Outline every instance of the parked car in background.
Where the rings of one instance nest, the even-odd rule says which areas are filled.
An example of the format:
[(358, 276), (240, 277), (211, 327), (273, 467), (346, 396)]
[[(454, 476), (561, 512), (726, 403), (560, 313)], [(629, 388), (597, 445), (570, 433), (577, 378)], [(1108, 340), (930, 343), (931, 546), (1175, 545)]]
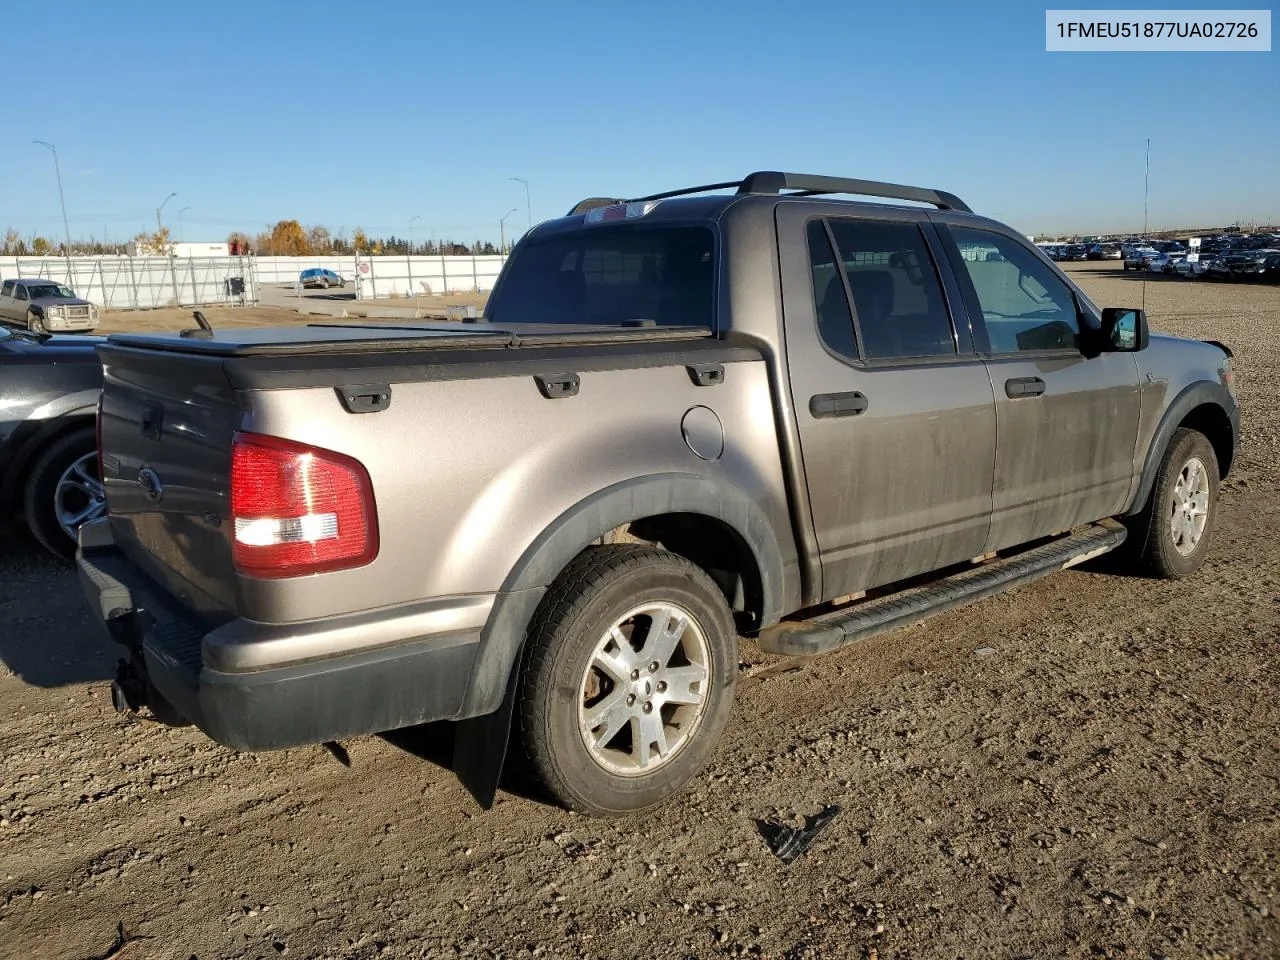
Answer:
[(1186, 256), (1175, 258), (1172, 264), (1172, 271), (1176, 276), (1192, 279), (1197, 279), (1203, 276), (1210, 262), (1202, 253), (1199, 258), (1193, 262)]
[(1135, 247), (1130, 248), (1123, 261), (1125, 271), (1134, 270), (1141, 270), (1146, 268), (1146, 259), (1151, 256), (1159, 252), (1149, 247)]
[(46, 279), (19, 279), (4, 280), (0, 287), (0, 321), (23, 326), (35, 333), (52, 332), (91, 331), (99, 325), (98, 308), (85, 299), (78, 297), (70, 287)]
[[(1209, 274), (1216, 279), (1233, 280), (1258, 280), (1267, 279), (1269, 268), (1273, 279), (1275, 258), (1280, 255), (1280, 250), (1249, 250), (1225, 255), (1215, 260)], [(1269, 261), (1272, 265), (1268, 267)]]
[(299, 281), (304, 288), (314, 288), (327, 289), (331, 287), (345, 287), (345, 280), (337, 272), (324, 268), (312, 268), (301, 272)]
[(1176, 258), (1172, 254), (1164, 252), (1155, 252), (1148, 255), (1143, 258), (1143, 264), (1146, 270), (1150, 272), (1162, 273), (1173, 273), (1172, 264)]
[(1092, 261), (1111, 260), (1122, 259), (1122, 254), (1119, 245), (1110, 243), (1095, 243), (1088, 248), (1087, 255), (1087, 259)]
[(1087, 258), (1087, 248), (1082, 244), (1068, 244), (1063, 248), (1062, 255), (1060, 259), (1064, 261), (1076, 262), (1085, 261)]
[(105, 508), (96, 450), (95, 416), (103, 375), (95, 348), (104, 338), (54, 336), (0, 327), (0, 528), (23, 522), (47, 550), (67, 560), (74, 556), (78, 525), (102, 514)]

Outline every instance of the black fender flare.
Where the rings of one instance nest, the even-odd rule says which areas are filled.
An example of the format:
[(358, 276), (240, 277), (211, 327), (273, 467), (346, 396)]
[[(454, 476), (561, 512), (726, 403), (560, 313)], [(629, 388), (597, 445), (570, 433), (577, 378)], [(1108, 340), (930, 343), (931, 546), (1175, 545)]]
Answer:
[(1231, 425), (1233, 451), (1238, 443), (1239, 431), (1239, 411), (1236, 402), (1223, 384), (1209, 381), (1197, 381), (1184, 388), (1167, 407), (1148, 447), (1140, 482), (1132, 502), (1124, 515), (1134, 516), (1143, 510), (1154, 486), (1158, 470), (1174, 433), (1179, 425), (1192, 410), (1207, 404), (1215, 405), (1221, 408)]
[(455, 733), (453, 771), (483, 809), (493, 806), (508, 745), (519, 676), (518, 666), (528, 626), (546, 590), (573, 557), (609, 531), (637, 519), (669, 513), (697, 513), (723, 521), (743, 539), (754, 556), (760, 576), (764, 625), (780, 619), (784, 593), (783, 560), (776, 532), (759, 506), (733, 486), (693, 474), (665, 473), (628, 480), (596, 492), (562, 514), (533, 541), (514, 566), (497, 597), (481, 636)]
[(498, 708), (529, 623), (544, 591), (577, 554), (610, 530), (641, 518), (672, 513), (695, 513), (719, 520), (735, 531), (752, 552), (760, 575), (764, 625), (782, 618), (784, 564), (776, 532), (757, 503), (729, 484), (694, 474), (664, 473), (627, 480), (598, 491), (563, 513), (534, 540), (513, 567), (497, 597), (482, 634), (470, 684), (462, 705), (461, 717), (482, 715)]

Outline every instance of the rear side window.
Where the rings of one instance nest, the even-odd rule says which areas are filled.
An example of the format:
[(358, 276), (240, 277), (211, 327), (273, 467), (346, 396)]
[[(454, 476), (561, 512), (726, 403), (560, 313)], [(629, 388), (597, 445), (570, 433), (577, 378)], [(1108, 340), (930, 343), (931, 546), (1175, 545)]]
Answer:
[(652, 320), (659, 325), (714, 326), (715, 236), (707, 226), (624, 226), (587, 227), (574, 233), (527, 241), (517, 249), (486, 312), (489, 321), (500, 323), (559, 323), (613, 325), (630, 320)]
[(956, 243), (982, 312), (992, 354), (1051, 349), (1076, 349), (1078, 329), (1076, 302), (1070, 290), (1051, 268), (1026, 247), (1012, 238), (990, 231), (953, 225), (948, 228)]
[(0, 295), (9, 296), (13, 295), (14, 281), (5, 281), (1, 287), (0, 285)]
[(829, 223), (852, 295), (854, 315), (863, 358), (871, 360), (955, 355), (957, 351), (952, 326), (935, 267), (920, 227), (916, 223), (854, 219), (831, 219)]
[(816, 317), (820, 336), (826, 345), (835, 352), (853, 359), (859, 358), (853, 319), (842, 277), (823, 220), (811, 220), (806, 228)]

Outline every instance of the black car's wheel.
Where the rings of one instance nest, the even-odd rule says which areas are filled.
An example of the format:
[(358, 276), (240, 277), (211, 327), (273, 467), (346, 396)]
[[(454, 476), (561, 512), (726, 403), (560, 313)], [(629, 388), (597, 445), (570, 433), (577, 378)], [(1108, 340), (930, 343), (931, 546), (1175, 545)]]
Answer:
[(516, 733), (531, 771), (550, 796), (571, 809), (607, 816), (637, 812), (664, 801), (682, 789), (709, 761), (730, 714), (737, 670), (737, 634), (724, 596), (705, 572), (680, 556), (645, 545), (614, 544), (589, 548), (570, 565), (544, 597), (528, 636), (520, 681)]
[(74, 556), (77, 543), (76, 536), (80, 524), (102, 515), (105, 510), (105, 500), (98, 470), (95, 432), (93, 428), (83, 428), (64, 435), (53, 442), (39, 454), (28, 476), (24, 493), (24, 516), (31, 531), (44, 547), (57, 556), (70, 561)]
[(29, 310), (27, 314), (27, 326), (30, 331), (38, 334), (48, 332), (42, 318), (33, 311)]
[(1151, 493), (1144, 510), (1129, 522), (1131, 535), (1137, 539), (1135, 546), (1141, 564), (1158, 577), (1176, 579), (1190, 575), (1203, 564), (1211, 541), (1216, 514), (1220, 478), (1218, 461), (1213, 446), (1201, 432), (1183, 428), (1175, 432), (1164, 455)]

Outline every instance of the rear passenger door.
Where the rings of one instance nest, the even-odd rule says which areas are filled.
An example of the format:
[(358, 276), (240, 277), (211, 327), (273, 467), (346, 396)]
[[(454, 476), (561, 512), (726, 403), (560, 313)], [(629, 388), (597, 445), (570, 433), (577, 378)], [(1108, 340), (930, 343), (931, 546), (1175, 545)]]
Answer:
[(1002, 549), (1118, 513), (1125, 506), (1132, 480), (1140, 403), (1136, 356), (1132, 353), (1108, 353), (1086, 358), (1080, 346), (1081, 323), (1097, 323), (1084, 317), (1085, 301), (1024, 241), (1012, 234), (966, 222), (953, 222), (940, 228), (970, 313), (977, 348), (986, 358), (996, 402), (997, 432), (993, 517), (986, 550)]
[(994, 399), (985, 367), (973, 350), (969, 330), (952, 325), (951, 306), (963, 317), (954, 280), (936, 266), (940, 251), (933, 228), (923, 213), (909, 208), (862, 216), (831, 216), (832, 206), (792, 201), (777, 205), (788, 372), (826, 600), (860, 591), (975, 557), (983, 551), (989, 525), (995, 442)]
[(12, 317), (14, 285), (14, 281), (9, 280), (0, 285), (0, 317), (8, 319)]

